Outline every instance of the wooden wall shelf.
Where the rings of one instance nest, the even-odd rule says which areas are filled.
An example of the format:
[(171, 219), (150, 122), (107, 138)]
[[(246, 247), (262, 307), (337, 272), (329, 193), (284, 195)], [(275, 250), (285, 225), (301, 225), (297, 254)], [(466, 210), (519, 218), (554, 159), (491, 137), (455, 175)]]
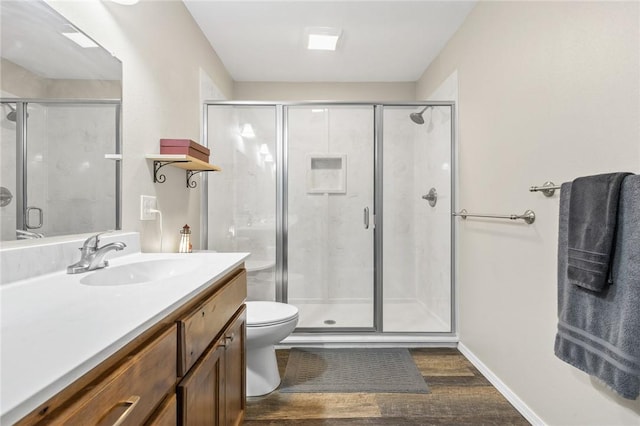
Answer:
[(186, 183), (188, 188), (195, 188), (198, 184), (190, 179), (199, 172), (217, 171), (221, 171), (220, 167), (208, 163), (188, 155), (166, 154), (147, 154), (145, 158), (154, 162), (154, 183), (161, 183), (165, 182), (166, 178), (165, 174), (160, 174), (159, 171), (163, 166), (170, 165), (176, 167), (181, 168), (186, 170)]

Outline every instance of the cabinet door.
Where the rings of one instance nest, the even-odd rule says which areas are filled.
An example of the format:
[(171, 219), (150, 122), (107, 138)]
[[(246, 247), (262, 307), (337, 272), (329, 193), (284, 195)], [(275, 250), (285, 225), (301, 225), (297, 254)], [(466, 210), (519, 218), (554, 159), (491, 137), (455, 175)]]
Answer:
[(179, 384), (177, 389), (178, 401), (178, 416), (180, 425), (189, 426), (206, 426), (224, 425), (224, 407), (225, 371), (224, 360), (225, 350), (223, 338), (214, 343)]
[(244, 306), (233, 322), (227, 329), (224, 336), (226, 341), (225, 354), (225, 386), (225, 423), (228, 425), (238, 425), (242, 423), (244, 415), (246, 396), (246, 356), (245, 352), (246, 330), (246, 310)]
[(175, 426), (177, 423), (177, 403), (176, 396), (177, 395), (173, 394), (164, 401), (161, 406), (157, 409), (152, 417), (145, 425), (148, 426)]

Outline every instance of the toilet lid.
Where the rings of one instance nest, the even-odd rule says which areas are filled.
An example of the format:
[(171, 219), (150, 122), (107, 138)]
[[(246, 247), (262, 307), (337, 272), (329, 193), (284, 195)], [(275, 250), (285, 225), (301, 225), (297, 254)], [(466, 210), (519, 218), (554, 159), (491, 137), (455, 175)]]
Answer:
[(283, 303), (263, 301), (246, 301), (247, 309), (247, 326), (265, 326), (285, 322), (297, 317), (298, 313), (298, 310), (295, 306)]

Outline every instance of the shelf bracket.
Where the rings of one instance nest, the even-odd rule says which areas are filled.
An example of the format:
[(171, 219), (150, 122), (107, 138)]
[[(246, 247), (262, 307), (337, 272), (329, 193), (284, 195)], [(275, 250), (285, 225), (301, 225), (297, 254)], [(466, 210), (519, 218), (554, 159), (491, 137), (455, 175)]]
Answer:
[(192, 180), (191, 180), (193, 176), (207, 170), (187, 170), (186, 173), (186, 178), (187, 176), (186, 182), (187, 188), (191, 188), (192, 189), (197, 187), (197, 182)]
[(167, 177), (163, 174), (159, 174), (159, 170), (164, 166), (176, 163), (184, 163), (189, 161), (163, 161), (155, 160), (153, 161), (154, 165), (154, 178), (153, 182), (156, 183), (164, 183)]

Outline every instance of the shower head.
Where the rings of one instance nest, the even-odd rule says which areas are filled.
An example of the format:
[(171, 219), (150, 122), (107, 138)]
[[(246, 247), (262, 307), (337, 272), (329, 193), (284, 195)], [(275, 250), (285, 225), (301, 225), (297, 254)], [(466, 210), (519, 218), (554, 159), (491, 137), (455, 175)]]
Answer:
[(11, 111), (8, 113), (6, 117), (9, 121), (16, 122), (17, 115), (16, 110), (11, 104), (7, 103), (6, 105), (10, 108)]
[[(17, 113), (16, 108), (11, 105), (13, 104), (8, 103), (4, 104), (7, 105), (10, 109), (11, 110), (6, 116), (7, 120), (11, 121), (12, 122), (16, 122), (17, 118)], [(27, 118), (29, 116), (28, 112), (27, 114)]]
[(410, 119), (417, 124), (421, 125), (424, 124), (424, 119), (422, 115), (429, 108), (431, 108), (431, 106), (426, 106), (418, 113), (415, 112), (410, 114)]

